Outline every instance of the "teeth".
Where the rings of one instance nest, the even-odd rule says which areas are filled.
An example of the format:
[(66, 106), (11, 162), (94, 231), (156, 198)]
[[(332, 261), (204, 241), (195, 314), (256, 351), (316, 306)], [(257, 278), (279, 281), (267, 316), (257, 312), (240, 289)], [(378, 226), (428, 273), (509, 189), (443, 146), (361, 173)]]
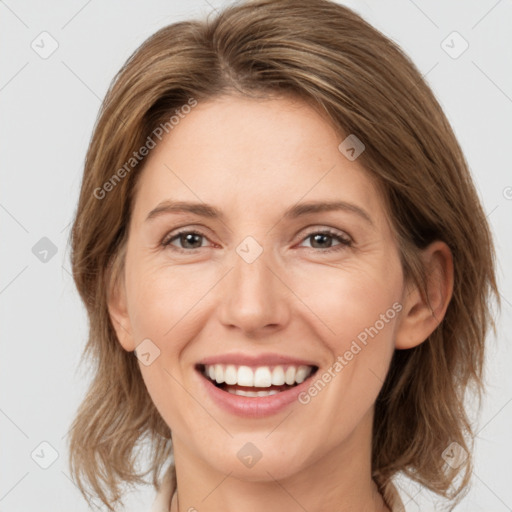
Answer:
[(295, 375), (295, 381), (300, 384), (301, 383), (306, 379), (310, 372), (308, 367), (304, 366), (300, 366), (297, 371)]
[[(274, 385), (280, 386), (285, 384), (289, 385), (300, 384), (312, 373), (313, 368), (310, 366), (288, 366), (285, 371), (284, 366), (279, 366), (273, 367), (265, 366), (254, 368), (246, 366), (241, 366), (216, 364), (214, 365), (206, 365), (204, 371), (204, 375), (219, 384), (224, 383), (231, 385), (237, 385), (247, 387), (255, 387), (262, 388)], [(268, 393), (265, 390), (259, 392)], [(264, 395), (253, 395), (256, 396), (266, 396)], [(242, 395), (245, 396), (253, 396), (251, 395)], [(253, 393), (248, 391), (246, 393)]]
[(272, 385), (284, 385), (285, 383), (285, 375), (284, 370), (282, 366), (278, 366), (276, 367), (275, 367), (272, 373)]
[(295, 381), (296, 368), (290, 366), (286, 371), (285, 376), (285, 380), (286, 384), (291, 385), (293, 385)]
[(221, 365), (216, 365), (215, 368), (215, 379), (217, 382), (218, 383), (223, 383), (224, 381), (224, 370)]
[[(237, 380), (237, 384), (241, 386), (245, 386), (252, 387), (254, 386), (254, 375), (252, 369), (246, 366), (240, 366), (238, 369)], [(216, 372), (218, 367), (222, 368), (222, 365), (216, 365)], [(217, 378), (217, 384), (219, 381)]]
[(228, 365), (224, 373), (224, 379), (227, 385), (235, 385), (237, 382), (237, 371), (235, 366), (233, 365)]
[(254, 373), (254, 387), (270, 387), (272, 384), (272, 374), (269, 367), (258, 367)]

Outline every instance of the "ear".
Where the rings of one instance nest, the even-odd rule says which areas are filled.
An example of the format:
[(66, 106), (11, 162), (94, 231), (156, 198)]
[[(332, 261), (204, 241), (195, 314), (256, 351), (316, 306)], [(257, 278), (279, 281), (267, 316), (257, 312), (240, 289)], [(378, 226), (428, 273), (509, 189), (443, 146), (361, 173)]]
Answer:
[(110, 318), (119, 342), (125, 350), (130, 352), (135, 349), (131, 328), (130, 320), (127, 307), (126, 292), (124, 277), (124, 272), (120, 272), (115, 279), (108, 296), (108, 309)]
[(423, 343), (442, 321), (453, 293), (453, 258), (450, 250), (446, 243), (439, 241), (435, 241), (422, 251), (422, 259), (426, 271), (427, 301), (423, 298), (418, 286), (412, 283), (404, 290), (403, 305), (403, 310), (396, 333), (395, 348), (400, 349), (408, 349)]

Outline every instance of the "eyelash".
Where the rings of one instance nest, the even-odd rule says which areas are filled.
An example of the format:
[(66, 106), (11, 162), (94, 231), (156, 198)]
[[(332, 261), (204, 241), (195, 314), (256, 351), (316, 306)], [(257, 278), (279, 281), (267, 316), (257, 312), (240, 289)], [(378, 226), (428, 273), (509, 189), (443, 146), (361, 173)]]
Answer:
[[(349, 237), (345, 237), (337, 232), (330, 229), (325, 229), (323, 230), (311, 231), (301, 240), (303, 241), (317, 234), (326, 235), (335, 239), (340, 242), (339, 245), (325, 249), (318, 249), (316, 250), (324, 253), (328, 253), (340, 250), (347, 247), (351, 247), (353, 245), (353, 241)], [(182, 235), (187, 234), (191, 234), (206, 238), (207, 238), (203, 233), (194, 230), (184, 229), (172, 235), (172, 237), (167, 237), (162, 240), (161, 245), (164, 247), (170, 247), (171, 250), (183, 253), (193, 253), (202, 247), (200, 247), (193, 249), (185, 249), (177, 247), (171, 245), (171, 243)], [(311, 249), (315, 249), (311, 247)]]

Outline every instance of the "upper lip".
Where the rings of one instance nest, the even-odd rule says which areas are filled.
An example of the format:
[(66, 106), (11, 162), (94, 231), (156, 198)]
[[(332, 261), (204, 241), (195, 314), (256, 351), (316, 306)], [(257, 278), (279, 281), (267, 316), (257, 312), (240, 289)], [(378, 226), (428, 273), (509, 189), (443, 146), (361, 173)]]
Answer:
[(208, 357), (201, 360), (198, 364), (199, 365), (230, 364), (238, 366), (251, 366), (249, 367), (264, 366), (290, 365), (295, 366), (317, 366), (314, 362), (302, 359), (291, 357), (287, 355), (268, 353), (254, 355), (239, 353), (230, 353), (226, 354)]

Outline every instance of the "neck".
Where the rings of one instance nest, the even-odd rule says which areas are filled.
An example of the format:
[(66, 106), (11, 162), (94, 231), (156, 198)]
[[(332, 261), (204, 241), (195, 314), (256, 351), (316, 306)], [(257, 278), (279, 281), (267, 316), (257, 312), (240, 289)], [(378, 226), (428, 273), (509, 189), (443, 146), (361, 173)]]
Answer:
[(345, 512), (356, 510), (364, 512), (390, 512), (371, 477), (371, 413), (342, 444), (329, 450), (321, 457), (302, 467), (296, 472), (283, 478), (275, 479), (270, 469), (266, 471), (267, 478), (252, 481), (237, 477), (233, 471), (225, 473), (216, 470), (207, 464), (204, 458), (199, 458), (177, 437), (173, 436), (174, 455), (178, 491), (174, 493), (169, 512), (183, 512), (187, 511), (214, 512), (220, 510), (231, 512), (242, 510), (246, 512), (280, 512), (284, 510), (319, 512), (330, 510)]
[[(341, 503), (342, 508), (335, 508), (341, 512), (357, 510), (365, 512), (391, 512), (379, 492), (376, 485), (373, 481), (369, 493), (368, 499), (364, 505), (362, 500), (356, 501), (362, 505), (357, 505), (355, 501), (350, 501), (344, 497), (340, 497), (334, 505), (321, 504), (313, 510), (304, 506), (290, 494), (288, 501), (288, 510), (292, 510), (291, 506), (295, 505), (297, 511), (306, 510), (314, 512), (328, 509), (332, 506), (337, 506)], [(267, 503), (273, 498), (265, 497), (264, 504), (261, 498), (256, 504), (253, 500), (254, 496), (242, 496), (241, 501), (248, 511), (263, 510), (258, 507), (265, 507), (265, 511), (270, 510)], [(172, 512), (198, 512), (196, 508), (186, 505), (180, 505), (180, 501), (177, 491), (172, 495), (172, 500), (169, 511)], [(200, 508), (206, 512), (215, 510), (215, 504), (212, 508), (211, 503), (210, 506)], [(181, 498), (181, 502), (187, 502), (187, 498)], [(314, 489), (310, 488), (309, 492), (314, 493)], [(321, 502), (324, 503), (324, 497)], [(201, 500), (192, 500), (196, 502)]]

